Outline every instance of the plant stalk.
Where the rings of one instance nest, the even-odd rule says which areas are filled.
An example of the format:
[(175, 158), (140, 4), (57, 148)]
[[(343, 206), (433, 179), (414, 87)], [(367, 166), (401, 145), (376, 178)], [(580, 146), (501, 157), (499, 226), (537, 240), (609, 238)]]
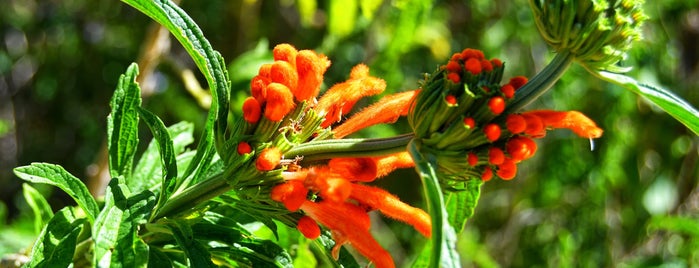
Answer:
[(559, 51), (554, 58), (542, 71), (537, 74), (523, 86), (516, 91), (513, 101), (507, 106), (506, 111), (502, 114), (508, 114), (519, 110), (537, 99), (551, 88), (561, 77), (571, 65), (574, 59), (574, 55), (565, 49), (564, 51)]

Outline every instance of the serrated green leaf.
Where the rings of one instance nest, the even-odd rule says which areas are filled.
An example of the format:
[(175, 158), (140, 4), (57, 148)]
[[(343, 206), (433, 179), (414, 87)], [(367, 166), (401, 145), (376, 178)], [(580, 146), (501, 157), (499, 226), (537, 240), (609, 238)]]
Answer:
[(51, 219), (42, 231), (34, 245), (30, 257), (31, 261), (25, 267), (66, 267), (71, 264), (77, 243), (77, 238), (83, 227), (84, 219), (77, 218), (71, 207), (65, 207), (57, 212)]
[(203, 174), (198, 170), (206, 170), (213, 156), (214, 142), (214, 136), (222, 136), (226, 129), (230, 92), (230, 83), (223, 59), (219, 53), (214, 50), (197, 25), (183, 10), (170, 1), (164, 0), (153, 1), (141, 0), (122, 0), (150, 17), (168, 29), (183, 46), (203, 74), (207, 81), (212, 95), (212, 102), (203, 133), (198, 146), (196, 155), (182, 178), (187, 178), (192, 174)]
[(181, 220), (165, 220), (164, 222), (171, 231), (180, 249), (184, 251), (189, 261), (188, 266), (191, 267), (216, 267), (213, 263), (208, 249), (200, 242), (194, 239), (194, 234), (190, 226), (185, 222)]
[(427, 158), (423, 156), (416, 141), (412, 140), (408, 146), (408, 150), (415, 163), (416, 170), (422, 181), (432, 223), (432, 234), (431, 238), (435, 246), (432, 247), (429, 267), (459, 267), (460, 263), (459, 253), (456, 249), (456, 233), (449, 223), (444, 198), (438, 178), (434, 169), (436, 165), (434, 158)]
[(633, 78), (620, 74), (602, 71), (592, 73), (605, 80), (616, 84), (622, 86), (635, 93), (642, 96), (662, 109), (686, 126), (697, 135), (699, 135), (699, 112), (693, 106), (671, 92), (667, 90), (660, 88), (640, 83)]
[(148, 246), (138, 235), (139, 225), (145, 223), (155, 204), (155, 198), (153, 194), (147, 191), (143, 191), (138, 194), (131, 196), (125, 184), (121, 183), (119, 178), (115, 178), (110, 181), (106, 191), (104, 208), (98, 216), (93, 227), (94, 255), (94, 263), (101, 267), (145, 267), (148, 263)]
[(133, 167), (133, 161), (138, 145), (138, 109), (141, 104), (140, 88), (138, 84), (135, 80), (138, 74), (138, 66), (133, 62), (128, 68), (125, 73), (120, 76), (118, 84), (110, 102), (111, 111), (107, 119), (108, 123), (107, 136), (108, 140), (109, 162), (110, 173), (111, 177), (117, 177), (121, 175), (129, 178)]
[(482, 180), (476, 179), (472, 179), (464, 182), (464, 189), (458, 189), (459, 191), (447, 193), (445, 196), (449, 223), (455, 230), (456, 233), (460, 233), (463, 229), (466, 222), (473, 214), (479, 198), (480, 196), (480, 188), (482, 184)]
[(42, 183), (52, 185), (58, 187), (72, 197), (76, 202), (84, 211), (90, 223), (94, 223), (95, 217), (100, 212), (96, 202), (89, 192), (84, 183), (61, 167), (57, 165), (45, 163), (32, 163), (31, 165), (19, 167), (14, 169), (14, 173), (19, 177), (24, 180), (35, 183)]
[(144, 109), (138, 109), (141, 116), (153, 135), (154, 140), (157, 142), (160, 154), (162, 175), (162, 181), (158, 201), (159, 205), (163, 204), (167, 199), (175, 190), (177, 174), (177, 165), (173, 142), (168, 131), (162, 121), (154, 114)]
[[(162, 182), (162, 165), (157, 140), (153, 138), (139, 160), (131, 178), (127, 178), (126, 183), (130, 190), (136, 193), (146, 189), (152, 189), (153, 186), (158, 185)], [(194, 125), (188, 122), (180, 122), (169, 127), (167, 131), (172, 138), (174, 155), (177, 155), (177, 159), (178, 175), (183, 171), (179, 167), (186, 167), (188, 160), (191, 160), (191, 156), (184, 156), (188, 159), (181, 159), (186, 148), (189, 145), (194, 141), (193, 135)]]
[(34, 214), (34, 226), (36, 234), (39, 234), (43, 228), (47, 223), (54, 215), (50, 205), (41, 193), (30, 185), (25, 183), (21, 186), (23, 186), (23, 194), (25, 199), (32, 210)]
[(358, 6), (357, 0), (330, 0), (329, 3), (328, 26), (328, 30), (330, 34), (341, 38), (350, 34), (351, 34), (354, 29), (357, 16)]

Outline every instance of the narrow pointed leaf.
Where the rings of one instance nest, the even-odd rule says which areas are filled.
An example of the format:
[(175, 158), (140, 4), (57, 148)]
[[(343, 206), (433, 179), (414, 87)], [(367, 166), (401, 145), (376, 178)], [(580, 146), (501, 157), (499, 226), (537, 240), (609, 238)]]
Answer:
[(67, 207), (58, 211), (51, 219), (42, 231), (32, 249), (32, 252), (30, 257), (31, 261), (25, 267), (68, 267), (72, 262), (77, 242), (77, 238), (83, 227), (84, 219), (77, 218), (71, 207)]
[(600, 71), (600, 72), (593, 73), (605, 80), (624, 87), (633, 92), (642, 96), (656, 105), (665, 111), (687, 127), (697, 135), (699, 135), (699, 112), (693, 106), (671, 92), (667, 90), (657, 87), (640, 83), (634, 79), (624, 75), (604, 71)]
[(131, 196), (125, 185), (121, 183), (119, 179), (115, 178), (110, 182), (106, 192), (104, 208), (98, 216), (93, 227), (94, 253), (94, 263), (101, 267), (145, 267), (148, 263), (148, 246), (138, 235), (139, 225), (145, 223), (155, 204), (155, 198), (153, 194), (147, 191)]
[(96, 202), (89, 192), (86, 186), (77, 178), (58, 165), (43, 163), (33, 163), (29, 166), (23, 166), (14, 169), (15, 174), (22, 179), (35, 183), (42, 183), (52, 185), (58, 187), (72, 197), (76, 202), (84, 211), (90, 223), (93, 223), (96, 216), (100, 211)]
[(221, 134), (226, 130), (228, 110), (230, 95), (230, 82), (224, 62), (220, 54), (214, 50), (197, 25), (182, 9), (170, 1), (166, 0), (147, 1), (143, 0), (122, 0), (150, 17), (168, 29), (183, 46), (203, 74), (207, 81), (212, 95), (212, 103), (203, 133), (197, 148), (197, 152), (190, 166), (182, 177), (187, 178), (197, 170), (206, 170), (213, 156), (214, 142), (214, 137)]
[(188, 266), (191, 267), (216, 267), (211, 260), (211, 255), (206, 247), (200, 242), (194, 239), (194, 234), (190, 226), (185, 222), (178, 220), (167, 220), (166, 223), (170, 229), (180, 249), (184, 251), (189, 261)]
[(25, 183), (23, 186), (23, 194), (25, 199), (32, 210), (34, 214), (34, 227), (37, 235), (39, 234), (43, 228), (47, 223), (54, 215), (50, 205), (49, 204), (42, 194), (30, 185)]
[(163, 203), (175, 189), (177, 174), (177, 168), (176, 157), (174, 151), (173, 141), (162, 121), (154, 114), (144, 109), (139, 110), (141, 116), (153, 135), (154, 140), (157, 142), (160, 154), (162, 173), (162, 184), (158, 202)]
[(107, 119), (108, 123), (107, 135), (108, 141), (109, 160), (110, 176), (115, 177), (122, 175), (129, 178), (133, 168), (133, 161), (138, 145), (138, 109), (141, 104), (140, 88), (135, 80), (138, 74), (138, 66), (134, 63), (128, 67), (127, 72), (120, 76), (118, 84), (110, 102), (111, 111)]

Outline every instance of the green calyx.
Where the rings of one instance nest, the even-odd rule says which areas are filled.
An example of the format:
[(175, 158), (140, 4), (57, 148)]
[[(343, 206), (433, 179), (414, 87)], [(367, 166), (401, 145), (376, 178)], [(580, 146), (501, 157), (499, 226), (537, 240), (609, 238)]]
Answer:
[(558, 52), (569, 52), (585, 67), (592, 70), (604, 70), (614, 72), (625, 72), (629, 69), (614, 65), (626, 57), (626, 52), (630, 49), (632, 42), (642, 39), (641, 27), (647, 17), (643, 12), (642, 6), (645, 1), (639, 0), (530, 0), (530, 5), (533, 11), (536, 24), (543, 38)]

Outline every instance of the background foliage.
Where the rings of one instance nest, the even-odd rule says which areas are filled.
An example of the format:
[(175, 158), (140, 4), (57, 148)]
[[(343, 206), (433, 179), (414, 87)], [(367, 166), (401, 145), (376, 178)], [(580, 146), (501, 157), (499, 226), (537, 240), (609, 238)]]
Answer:
[[(549, 138), (542, 140), (535, 160), (524, 163), (517, 179), (509, 182), (496, 181), (485, 184), (475, 215), (461, 235), (460, 246), (464, 265), (495, 266), (644, 266), (664, 264), (699, 266), (699, 196), (697, 163), (699, 139), (682, 125), (628, 91), (598, 80), (575, 66), (553, 90), (531, 106), (581, 111), (595, 120), (607, 131), (590, 152), (590, 143), (565, 132), (552, 132)], [(147, 80), (143, 81), (144, 107), (160, 116), (167, 126), (182, 120), (193, 122), (200, 132), (205, 116), (206, 99), (195, 86), (186, 89), (183, 82), (203, 81), (195, 71), (195, 80), (185, 74), (196, 67), (177, 42), (164, 38), (151, 42), (149, 37), (159, 36), (152, 20), (119, 1), (54, 1), (12, 0), (0, 2), (0, 176), (2, 204), (0, 208), (0, 255), (27, 249), (38, 231), (32, 227), (32, 213), (21, 194), (21, 181), (10, 172), (13, 167), (36, 162), (56, 163), (82, 178), (90, 178), (91, 191), (99, 193), (106, 145), (106, 118), (109, 100), (119, 76), (134, 59), (142, 66), (154, 55), (159, 55)], [(352, 65), (363, 61), (372, 67), (372, 73), (387, 80), (388, 93), (416, 87), (422, 73), (430, 72), (454, 52), (466, 47), (480, 48), (490, 57), (500, 57), (507, 65), (505, 77), (535, 74), (553, 55), (538, 35), (526, 1), (437, 1), (416, 0), (280, 1), (182, 1), (181, 6), (195, 19), (216, 50), (230, 63), (234, 109), (247, 93), (247, 82), (262, 61), (270, 60), (269, 48), (282, 41), (325, 53), (334, 62), (325, 79), (327, 86), (345, 79)], [(635, 66), (629, 76), (670, 89), (695, 106), (699, 106), (699, 47), (694, 42), (699, 36), (699, 3), (695, 0), (675, 0), (646, 3), (646, 11), (651, 18), (645, 25), (645, 40), (636, 44), (624, 66)], [(406, 227), (387, 220), (377, 227), (378, 240), (393, 253), (396, 260), (410, 261), (421, 247)], [(419, 181), (410, 169), (378, 182), (411, 203), (422, 203)], [(49, 196), (55, 211), (71, 202), (62, 192), (37, 185), (38, 191)], [(376, 127), (359, 134), (377, 136), (407, 132), (407, 123), (394, 127)], [(153, 53), (152, 48), (161, 48), (162, 53)]]

